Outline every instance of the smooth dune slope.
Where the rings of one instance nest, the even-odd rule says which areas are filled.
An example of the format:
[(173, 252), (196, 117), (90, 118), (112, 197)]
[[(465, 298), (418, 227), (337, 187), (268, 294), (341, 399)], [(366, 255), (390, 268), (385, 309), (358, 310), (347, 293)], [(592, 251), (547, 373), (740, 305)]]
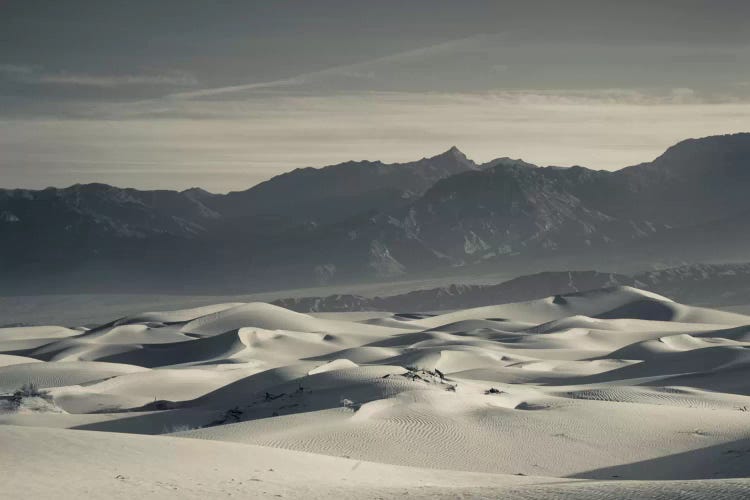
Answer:
[[(136, 313), (90, 329), (54, 327), (0, 329), (0, 439), (20, 460), (0, 454), (2, 468), (29, 480), (10, 482), (11, 492), (39, 497), (59, 496), (52, 480), (40, 470), (66, 477), (59, 490), (61, 496), (219, 498), (232, 495), (314, 497), (341, 495), (352, 498), (485, 496), (587, 498), (641, 497), (648, 498), (738, 498), (749, 494), (750, 443), (750, 316), (681, 305), (664, 297), (629, 287), (617, 287), (532, 301), (428, 315), (307, 315), (264, 303), (222, 304), (171, 312)], [(33, 382), (41, 391), (12, 393)], [(54, 452), (45, 444), (54, 439)]]

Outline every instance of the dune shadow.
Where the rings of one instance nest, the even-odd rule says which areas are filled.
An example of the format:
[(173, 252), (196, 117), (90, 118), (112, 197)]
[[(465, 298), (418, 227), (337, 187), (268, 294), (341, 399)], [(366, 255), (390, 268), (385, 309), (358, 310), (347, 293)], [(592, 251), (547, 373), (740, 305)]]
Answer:
[(633, 480), (678, 480), (701, 479), (736, 478), (746, 478), (750, 472), (750, 438), (749, 438), (652, 459), (609, 467), (600, 468), (569, 476), (578, 479), (611, 479), (615, 478)]

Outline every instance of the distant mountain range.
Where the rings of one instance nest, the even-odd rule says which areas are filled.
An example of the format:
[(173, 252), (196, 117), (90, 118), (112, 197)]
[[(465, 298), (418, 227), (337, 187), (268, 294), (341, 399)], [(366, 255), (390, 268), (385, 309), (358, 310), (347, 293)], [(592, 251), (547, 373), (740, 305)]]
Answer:
[(144, 191), (94, 184), (40, 190), (0, 189), (0, 291), (18, 293), (99, 291), (194, 290), (250, 291), (291, 286), (389, 279), (467, 268), (527, 272), (537, 269), (602, 268), (623, 271), (686, 263), (747, 260), (750, 242), (750, 134), (743, 133), (682, 141), (653, 161), (611, 172), (577, 167), (539, 167), (508, 157), (477, 165), (455, 147), (437, 156), (409, 163), (352, 162), (321, 168), (296, 169), (246, 190), (219, 196), (196, 188), (185, 191)]
[(657, 271), (651, 271), (628, 275), (590, 271), (545, 272), (522, 276), (496, 285), (473, 285), (459, 284), (381, 297), (368, 297), (350, 294), (336, 294), (323, 297), (301, 297), (276, 300), (274, 304), (300, 312), (400, 311), (423, 312), (450, 310), (533, 300), (554, 296), (618, 286), (632, 286), (677, 298), (679, 302), (708, 306), (750, 303), (750, 263), (713, 265), (699, 264)]

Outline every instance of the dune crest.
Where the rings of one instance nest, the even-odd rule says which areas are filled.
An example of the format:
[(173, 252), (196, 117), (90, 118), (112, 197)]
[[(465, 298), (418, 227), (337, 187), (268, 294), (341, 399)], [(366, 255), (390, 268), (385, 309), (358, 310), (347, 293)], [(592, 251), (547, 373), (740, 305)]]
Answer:
[[(31, 327), (0, 328), (0, 441), (42, 462), (38, 439), (64, 439), (59, 453), (80, 453), (136, 476), (134, 464), (145, 453), (155, 464), (166, 450), (203, 455), (235, 474), (224, 454), (236, 454), (250, 469), (313, 470), (328, 464), (329, 469), (314, 480), (319, 491), (333, 492), (344, 467), (361, 467), (371, 475), (355, 475), (344, 491), (351, 497), (367, 497), (379, 487), (398, 487), (417, 496), (475, 494), (596, 498), (602, 495), (651, 495), (703, 490), (707, 479), (715, 480), (712, 493), (743, 497), (750, 487), (747, 479), (750, 401), (750, 358), (749, 317), (683, 305), (661, 296), (629, 287), (616, 287), (525, 302), (460, 310), (437, 315), (385, 314), (376, 318), (348, 313), (317, 317), (262, 303), (224, 304), (177, 311), (134, 314), (93, 328)], [(278, 482), (256, 472), (249, 474), (268, 484), (265, 491), (300, 495), (306, 487), (301, 476)], [(191, 484), (196, 479), (170, 469), (174, 484)], [(216, 478), (200, 476), (210, 494), (218, 494)], [(119, 433), (144, 435), (126, 443)], [(117, 486), (101, 480), (103, 495)], [(50, 468), (78, 477), (59, 463)], [(21, 467), (0, 459), (5, 471)], [(378, 484), (377, 477), (389, 477), (390, 486)]]

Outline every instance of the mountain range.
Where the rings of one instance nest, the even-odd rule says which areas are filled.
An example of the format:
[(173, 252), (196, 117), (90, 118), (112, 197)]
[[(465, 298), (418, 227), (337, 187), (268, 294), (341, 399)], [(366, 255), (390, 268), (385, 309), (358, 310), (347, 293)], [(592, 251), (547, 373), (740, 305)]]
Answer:
[(542, 167), (504, 157), (478, 165), (454, 147), (439, 155), (408, 163), (350, 162), (327, 167), (295, 169), (246, 190), (216, 195), (197, 188), (180, 192), (164, 190), (146, 191), (94, 184), (40, 190), (0, 189), (0, 293), (172, 290), (251, 291), (293, 286), (391, 279), (465, 270), (513, 270), (518, 275), (543, 269), (600, 268), (622, 273), (701, 262), (747, 261), (750, 236), (750, 132), (685, 140), (671, 147), (655, 160), (611, 172), (578, 167)]

